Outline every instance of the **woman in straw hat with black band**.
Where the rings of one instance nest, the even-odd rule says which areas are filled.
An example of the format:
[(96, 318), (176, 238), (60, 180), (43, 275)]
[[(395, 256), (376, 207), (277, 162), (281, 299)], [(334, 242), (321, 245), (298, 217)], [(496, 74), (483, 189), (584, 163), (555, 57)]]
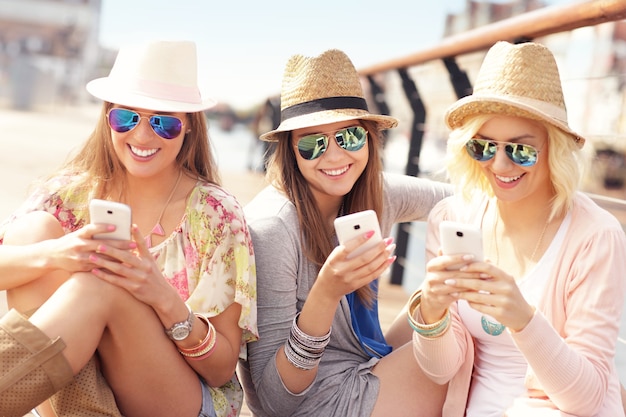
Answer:
[[(215, 103), (199, 93), (195, 43), (187, 41), (157, 41), (122, 47), (109, 76), (88, 83), (87, 91), (104, 102), (97, 126), (83, 147), (60, 171), (38, 186), (26, 203), (0, 227), (0, 284), (5, 289), (11, 310), (0, 319), (0, 416), (21, 416), (47, 398), (51, 399), (38, 409), (43, 416), (233, 416), (239, 413), (244, 393), (235, 375), (238, 358), (246, 355), (245, 343), (256, 339), (255, 273), (252, 246), (241, 206), (231, 194), (221, 188), (210, 146), (204, 111)], [(125, 203), (132, 209), (133, 227), (117, 231), (113, 225), (91, 221), (87, 203), (94, 199)], [(128, 232), (120, 241), (107, 237), (106, 232)]]
[(268, 167), (270, 185), (244, 207), (254, 245), (257, 270), (259, 341), (249, 344), (249, 358), (240, 368), (248, 405), (256, 416), (403, 416), (439, 416), (446, 387), (429, 381), (414, 361), (410, 346), (410, 330), (405, 318), (384, 335), (379, 324), (377, 305), (378, 278), (395, 259), (393, 238), (383, 239), (369, 250), (353, 258), (348, 257), (372, 237), (373, 230), (365, 229), (355, 238), (339, 245), (332, 224), (340, 216), (369, 209), (375, 211), (380, 223), (383, 236), (388, 236), (394, 223), (424, 219), (435, 203), (451, 192), (447, 184), (406, 176), (384, 174), (382, 168), (382, 131), (396, 126), (396, 118), (369, 113), (359, 77), (349, 58), (341, 51), (329, 50), (316, 57), (293, 56), (286, 65), (281, 92), (281, 123), (277, 129), (262, 135), (261, 139), (276, 142), (276, 148)]
[[(488, 52), (480, 69), (473, 94), (458, 101), (447, 111), (446, 122), (452, 130), (448, 142), (447, 173), (460, 194), (442, 201), (430, 214), (427, 239), (427, 274), (421, 289), (411, 297), (408, 320), (416, 328), (413, 338), (415, 358), (433, 381), (450, 384), (443, 416), (623, 416), (619, 380), (614, 359), (626, 283), (626, 239), (619, 221), (577, 190), (582, 169), (579, 152), (585, 141), (568, 126), (560, 78), (554, 56), (545, 46), (535, 43), (513, 44), (498, 41)], [(481, 229), (486, 262), (465, 254), (441, 256), (439, 224), (446, 219), (466, 223)], [(461, 270), (449, 270), (454, 264), (462, 264)]]

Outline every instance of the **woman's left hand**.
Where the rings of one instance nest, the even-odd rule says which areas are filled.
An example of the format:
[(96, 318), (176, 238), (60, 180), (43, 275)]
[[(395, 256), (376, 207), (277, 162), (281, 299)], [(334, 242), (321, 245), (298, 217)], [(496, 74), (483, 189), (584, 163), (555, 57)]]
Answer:
[(94, 269), (92, 273), (101, 279), (126, 290), (141, 302), (153, 306), (162, 298), (163, 290), (171, 294), (171, 287), (160, 271), (153, 257), (150, 253), (137, 226), (132, 225), (132, 237), (137, 246), (135, 250), (131, 251), (118, 249), (104, 243), (98, 246), (96, 254), (92, 255), (89, 260), (99, 267)]
[(531, 321), (535, 309), (525, 299), (516, 283), (515, 278), (491, 263), (485, 262), (475, 262), (460, 269), (469, 272), (481, 272), (481, 278), (458, 278), (446, 280), (446, 284), (456, 289), (458, 299), (465, 299), (472, 308), (482, 313), (490, 316), (513, 331), (520, 331)]

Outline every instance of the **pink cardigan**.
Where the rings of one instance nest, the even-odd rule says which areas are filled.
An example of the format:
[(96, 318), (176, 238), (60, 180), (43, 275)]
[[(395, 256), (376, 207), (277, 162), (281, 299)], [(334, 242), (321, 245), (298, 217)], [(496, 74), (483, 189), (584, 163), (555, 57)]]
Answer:
[[(624, 416), (620, 394), (620, 383), (614, 360), (621, 315), (626, 289), (626, 236), (618, 220), (597, 205), (581, 192), (574, 199), (571, 223), (546, 287), (546, 291), (537, 308), (537, 312), (525, 329), (511, 336), (529, 364), (525, 382), (528, 395), (517, 399), (505, 415), (509, 417), (526, 416)], [(450, 382), (443, 413), (444, 417), (464, 417), (473, 364), (474, 349), (471, 337), (460, 321), (456, 306), (452, 306), (452, 328), (438, 339), (426, 339), (414, 332), (413, 343), (415, 357), (428, 376), (438, 383)], [(438, 204), (431, 213), (428, 225), (427, 246), (428, 260), (439, 248), (438, 225), (441, 220), (451, 219), (473, 223), (481, 217), (486, 200), (470, 207), (466, 204), (459, 206), (455, 197), (449, 197)]]

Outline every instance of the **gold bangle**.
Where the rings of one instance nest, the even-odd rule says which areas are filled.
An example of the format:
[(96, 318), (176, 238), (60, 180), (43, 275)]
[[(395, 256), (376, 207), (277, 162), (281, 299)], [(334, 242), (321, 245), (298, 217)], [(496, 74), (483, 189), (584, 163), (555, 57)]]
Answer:
[(414, 331), (423, 336), (429, 338), (435, 338), (444, 334), (448, 329), (450, 322), (450, 312), (447, 308), (444, 315), (441, 319), (434, 323), (428, 324), (419, 323), (414, 318), (414, 314), (421, 303), (421, 289), (413, 293), (413, 294), (409, 300), (409, 304), (407, 312), (409, 325)]
[(203, 340), (197, 345), (190, 348), (183, 348), (179, 347), (178, 349), (181, 354), (188, 357), (200, 356), (200, 355), (213, 348), (214, 345), (217, 338), (216, 331), (214, 327), (208, 319), (204, 316), (199, 314), (195, 314), (196, 318), (197, 318), (207, 324), (208, 329), (207, 334)]

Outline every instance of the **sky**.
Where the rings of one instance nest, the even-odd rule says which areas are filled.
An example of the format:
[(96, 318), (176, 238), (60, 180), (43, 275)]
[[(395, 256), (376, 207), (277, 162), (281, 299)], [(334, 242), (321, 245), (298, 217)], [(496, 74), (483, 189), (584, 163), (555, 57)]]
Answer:
[(295, 54), (315, 56), (328, 49), (335, 48), (343, 50), (352, 60), (357, 69), (387, 60), (406, 56), (437, 43), (442, 37), (446, 13), (458, 13), (464, 9), (465, 0), (318, 0), (314, 1), (282, 0), (102, 0), (99, 40), (102, 46), (116, 49), (125, 43), (153, 39), (194, 40), (198, 47), (199, 84), (204, 94), (238, 108), (244, 108), (260, 104), (268, 97), (279, 93), (284, 68), (289, 57)]

